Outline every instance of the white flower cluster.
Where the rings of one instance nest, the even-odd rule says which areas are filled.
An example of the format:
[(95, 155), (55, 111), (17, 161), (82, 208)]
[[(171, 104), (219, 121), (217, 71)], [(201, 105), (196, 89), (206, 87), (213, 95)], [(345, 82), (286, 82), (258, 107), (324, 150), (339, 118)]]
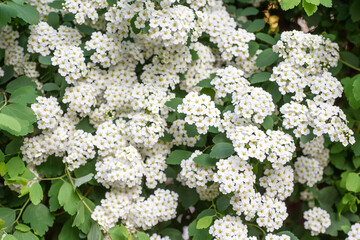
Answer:
[(196, 143), (199, 138), (199, 136), (197, 135), (193, 137), (188, 137), (185, 127), (185, 125), (186, 121), (184, 120), (178, 119), (173, 122), (168, 132), (172, 134), (174, 138), (172, 142), (173, 142), (174, 145), (185, 145), (191, 147), (193, 147)]
[(326, 230), (331, 224), (330, 216), (328, 212), (318, 207), (315, 207), (311, 209), (304, 212), (304, 218), (305, 220), (304, 225), (305, 229), (311, 230), (311, 235), (314, 236), (318, 235), (321, 233), (325, 233)]
[(360, 223), (356, 223), (351, 226), (351, 230), (346, 234), (348, 235), (346, 239), (344, 240), (356, 240), (360, 239)]
[(27, 3), (35, 7), (37, 10), (40, 16), (41, 21), (42, 20), (46, 20), (50, 12), (57, 12), (60, 10), (49, 6), (50, 5), (48, 4), (53, 2), (53, 0), (28, 0)]
[(215, 103), (212, 101), (210, 96), (203, 94), (200, 95), (196, 92), (190, 92), (184, 97), (182, 104), (178, 105), (177, 112), (186, 114), (185, 121), (189, 124), (195, 124), (195, 125), (199, 134), (206, 134), (210, 126), (215, 127), (220, 127), (220, 111), (215, 107)]
[(211, 167), (205, 167), (198, 164), (193, 161), (195, 157), (201, 156), (202, 152), (197, 149), (190, 157), (190, 158), (181, 162), (181, 170), (177, 177), (177, 180), (190, 188), (196, 188), (196, 190), (199, 194), (201, 200), (211, 200), (217, 197), (219, 193), (219, 185), (215, 183), (209, 184), (210, 182), (214, 181), (213, 177), (215, 173)]
[(215, 240), (221, 240), (225, 239), (230, 240), (253, 240), (257, 238), (255, 237), (250, 237), (250, 239), (247, 235), (248, 231), (246, 225), (244, 225), (239, 217), (235, 217), (228, 215), (227, 215), (221, 219), (219, 219), (215, 220), (214, 224), (210, 227), (209, 233), (213, 236)]
[(165, 237), (161, 237), (160, 235), (154, 233), (154, 235), (153, 233), (150, 237), (150, 240), (171, 240), (170, 237), (166, 236)]
[(108, 6), (107, 0), (66, 0), (64, 4), (64, 8), (68, 11), (75, 14), (75, 19), (78, 24), (82, 24), (85, 23), (86, 18), (92, 19), (92, 23), (97, 21), (99, 16), (97, 10), (100, 9), (104, 8)]
[(93, 86), (94, 85), (82, 82), (78, 82), (72, 87), (65, 88), (67, 89), (66, 90), (62, 100), (64, 104), (65, 103), (69, 103), (68, 111), (73, 111), (79, 113), (79, 115), (83, 117), (88, 115), (91, 111), (91, 107), (96, 105), (96, 91)]
[(323, 169), (327, 166), (329, 159), (330, 151), (324, 147), (324, 136), (319, 136), (305, 144), (301, 143), (300, 145), (303, 149), (303, 153), (306, 156), (301, 156), (297, 158), (296, 162), (294, 163), (295, 171), (295, 180), (301, 183), (306, 184), (311, 187), (322, 179), (323, 173)]

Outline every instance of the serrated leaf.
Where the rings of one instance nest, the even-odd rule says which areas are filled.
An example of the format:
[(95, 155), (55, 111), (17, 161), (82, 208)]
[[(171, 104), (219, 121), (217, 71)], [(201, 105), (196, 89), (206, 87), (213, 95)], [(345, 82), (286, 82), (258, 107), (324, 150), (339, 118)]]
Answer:
[[(89, 210), (82, 201), (80, 201), (78, 207), (79, 210), (76, 215), (72, 226), (77, 226), (83, 233), (88, 234), (89, 231), (92, 225), (92, 222), (91, 213)], [(84, 197), (83, 200), (89, 208), (93, 211), (95, 207), (95, 205), (92, 201), (87, 198)]]
[(166, 161), (167, 164), (172, 165), (179, 165), (183, 159), (187, 159), (191, 156), (192, 152), (184, 150), (173, 150), (169, 155)]
[(59, 204), (65, 208), (63, 209), (71, 215), (75, 215), (76, 211), (77, 211), (77, 207), (80, 200), (76, 193), (75, 192), (72, 186), (69, 182), (63, 182), (63, 183), (59, 191), (58, 200), (59, 200)]
[(74, 181), (74, 188), (76, 188), (80, 186), (85, 183), (89, 182), (93, 177), (95, 175), (92, 173), (90, 173), (82, 177), (78, 178), (77, 177)]
[(35, 114), (30, 107), (25, 106), (22, 104), (16, 103), (12, 103), (14, 104), (9, 104), (2, 108), (1, 112), (14, 117), (28, 121), (32, 124), (32, 123), (36, 122), (37, 119)]
[(320, 0), (320, 3), (324, 6), (330, 8), (332, 7), (332, 0)]
[[(14, 238), (15, 236), (17, 240), (38, 240), (39, 238), (31, 232), (30, 231), (26, 232), (15, 231), (14, 234)], [(25, 224), (24, 226), (26, 226)]]
[(256, 66), (262, 68), (260, 67), (265, 67), (270, 65), (274, 63), (278, 58), (279, 54), (274, 52), (273, 51), (271, 48), (267, 48), (269, 49), (266, 49), (258, 55), (257, 59), (256, 60)]
[(31, 202), (35, 205), (39, 204), (43, 198), (43, 191), (41, 185), (37, 182), (36, 182), (32, 184), (29, 190), (29, 194)]
[(301, 0), (281, 0), (280, 3), (281, 8), (285, 11), (286, 11), (295, 7), (300, 4)]
[(310, 3), (305, 0), (302, 0), (302, 5), (304, 9), (308, 16), (310, 16), (316, 12), (317, 10), (317, 5)]
[(254, 21), (250, 23), (248, 27), (245, 29), (249, 32), (256, 32), (264, 28), (265, 26), (265, 21), (262, 19), (255, 19)]
[(33, 205), (31, 202), (26, 208), (22, 216), (23, 221), (26, 223), (30, 223), (31, 228), (36, 231), (37, 231), (39, 236), (43, 236), (48, 230), (48, 228), (52, 226), (54, 222), (55, 217), (51, 214), (49, 210), (45, 205), (41, 203), (37, 205)]
[(319, 5), (320, 4), (320, 0), (304, 0), (307, 2), (315, 5)]
[(251, 76), (249, 80), (252, 84), (263, 82), (269, 81), (271, 74), (272, 73), (266, 72), (258, 72), (260, 73), (256, 73)]
[(352, 172), (351, 172), (347, 175), (346, 182), (345, 186), (348, 191), (349, 191), (356, 192), (354, 193), (360, 192), (360, 178), (359, 174)]
[(178, 97), (174, 98), (166, 102), (165, 105), (175, 110), (177, 110), (178, 105), (180, 105), (181, 104), (183, 100), (182, 98), (176, 98)]
[(27, 4), (23, 5), (19, 5), (13, 2), (7, 2), (7, 5), (17, 11), (17, 17), (21, 18), (22, 19), (26, 22), (30, 24), (34, 25), (38, 24), (40, 17), (38, 12), (35, 7), (32, 6)]
[(8, 208), (0, 208), (0, 219), (1, 219), (5, 222), (3, 226), (3, 228), (5, 228), (9, 226), (9, 225), (13, 223), (16, 217), (16, 211), (12, 209)]
[(6, 235), (3, 240), (19, 240), (17, 238), (12, 235)]
[(28, 226), (23, 224), (19, 224), (15, 226), (15, 230), (16, 229), (22, 232), (27, 232), (31, 230), (32, 229)]
[(199, 229), (203, 229), (208, 228), (211, 224), (213, 220), (213, 216), (207, 216), (200, 218), (197, 223), (196, 228)]
[(193, 159), (193, 161), (203, 166), (216, 166), (217, 159), (211, 158), (209, 154), (202, 154), (198, 156)]
[(9, 102), (14, 103), (26, 104), (29, 103), (35, 103), (36, 101), (37, 96), (35, 88), (34, 88), (31, 86), (23, 86), (13, 91), (9, 100)]
[(221, 142), (216, 144), (212, 147), (210, 154), (210, 157), (218, 159), (222, 159), (226, 158), (230, 156), (234, 153), (235, 153), (233, 145), (230, 143), (225, 142)]
[(14, 177), (18, 176), (24, 172), (26, 168), (24, 163), (21, 159), (21, 158), (17, 156), (12, 158), (6, 163), (6, 165), (7, 171), (10, 177), (10, 178), (14, 178)]

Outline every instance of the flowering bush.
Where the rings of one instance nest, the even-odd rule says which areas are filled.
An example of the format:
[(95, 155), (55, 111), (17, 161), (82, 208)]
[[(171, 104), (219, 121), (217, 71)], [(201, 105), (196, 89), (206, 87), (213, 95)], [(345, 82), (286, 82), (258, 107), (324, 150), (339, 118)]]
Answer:
[[(279, 2), (201, 0), (135, 0), (131, 1), (99, 0), (13, 0), (0, 3), (0, 82), (1, 88), (0, 127), (1, 131), (0, 172), (2, 183), (0, 190), (0, 239), (130, 239), (149, 240), (186, 239), (267, 239), (295, 240), (300, 239), (358, 239), (359, 231), (357, 208), (360, 178), (356, 170), (360, 165), (360, 135), (357, 128), (358, 114), (348, 110), (360, 106), (358, 77), (338, 79), (339, 73), (353, 76), (349, 69), (358, 70), (352, 53), (342, 51), (331, 34), (313, 34), (303, 31), (278, 29), (271, 20), (271, 9), (281, 12), (296, 7), (301, 1), (283, 0)], [(331, 1), (302, 0), (303, 7), (308, 15), (332, 6)], [(265, 9), (265, 20), (263, 14), (256, 8)], [(343, 91), (348, 99), (342, 101)]]

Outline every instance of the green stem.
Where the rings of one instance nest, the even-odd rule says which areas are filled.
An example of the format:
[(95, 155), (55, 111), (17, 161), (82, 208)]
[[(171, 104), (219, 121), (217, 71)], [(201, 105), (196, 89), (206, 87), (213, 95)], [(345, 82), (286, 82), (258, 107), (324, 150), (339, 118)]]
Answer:
[(5, 106), (7, 105), (7, 98), (5, 93), (1, 88), (0, 90), (3, 95), (4, 99), (4, 103), (0, 108), (0, 110)]
[(43, 181), (48, 180), (56, 180), (64, 178), (66, 175), (66, 174), (63, 175), (58, 177), (48, 178), (36, 178), (40, 181), (42, 181), (45, 180)]
[(213, 143), (212, 145), (206, 146), (202, 152), (204, 152), (209, 148), (215, 145)]
[(20, 211), (17, 217), (14, 222), (13, 222), (7, 227), (3, 229), (1, 229), (1, 231), (5, 231), (14, 225), (20, 218), (22, 214), (22, 213), (29, 202), (30, 200), (30, 198), (28, 198), (26, 202), (24, 204), (20, 210)]
[(259, 231), (260, 229), (262, 233), (265, 237), (267, 235), (265, 231), (260, 227), (256, 224), (249, 223), (245, 223), (246, 225), (255, 227), (259, 229)]
[(345, 62), (344, 60), (340, 59), (341, 62), (347, 66), (355, 70), (360, 72), (360, 68), (358, 68), (349, 63)]

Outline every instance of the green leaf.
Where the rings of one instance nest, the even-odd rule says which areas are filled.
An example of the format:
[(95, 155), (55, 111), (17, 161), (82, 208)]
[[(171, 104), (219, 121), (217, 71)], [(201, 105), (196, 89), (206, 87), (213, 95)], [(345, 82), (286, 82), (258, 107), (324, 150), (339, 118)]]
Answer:
[(42, 89), (45, 91), (59, 91), (60, 89), (60, 88), (57, 84), (53, 83), (47, 83), (43, 85)]
[(0, 162), (3, 162), (5, 160), (5, 156), (2, 150), (0, 148)]
[(360, 79), (359, 75), (356, 75), (355, 79), (354, 77), (353, 88), (353, 95), (356, 101), (360, 101)]
[(35, 103), (36, 101), (37, 96), (35, 88), (34, 88), (31, 86), (23, 86), (19, 88), (15, 90), (14, 90), (9, 100), (9, 102), (14, 103), (20, 103), (24, 104), (31, 103)]
[(6, 27), (7, 23), (10, 23), (11, 19), (17, 16), (17, 11), (13, 8), (2, 3), (0, 3), (0, 28)]
[(304, 0), (307, 2), (315, 5), (319, 5), (320, 4), (320, 0)]
[(86, 25), (79, 25), (77, 24), (75, 25), (78, 30), (86, 35), (91, 35), (92, 33), (96, 31), (95, 29), (90, 27)]
[(227, 142), (231, 143), (231, 140), (227, 138), (225, 133), (220, 133), (218, 134), (212, 139), (213, 143), (214, 143)]
[(265, 26), (265, 21), (262, 19), (255, 19), (254, 21), (250, 23), (248, 27), (245, 29), (249, 32), (256, 32), (264, 28)]
[(31, 230), (32, 229), (28, 226), (23, 224), (19, 224), (15, 226), (15, 230), (16, 229), (22, 232), (27, 232)]
[(6, 92), (12, 93), (16, 90), (24, 86), (33, 86), (35, 88), (37, 87), (36, 83), (32, 81), (32, 79), (26, 76), (22, 76), (20, 77), (19, 77), (7, 84), (6, 88)]
[(32, 110), (32, 109), (28, 107), (23, 105), (24, 104), (12, 103), (14, 104), (9, 104), (2, 108), (1, 112), (10, 116), (16, 117), (30, 122), (30, 124), (34, 123), (37, 119), (35, 114)]
[(0, 229), (2, 229), (5, 223), (5, 221), (0, 218)]
[(320, 4), (321, 4), (326, 7), (331, 8), (332, 6), (332, 0), (320, 0)]
[(208, 228), (211, 224), (213, 220), (213, 216), (207, 216), (200, 218), (197, 223), (196, 228), (199, 229), (203, 229)]
[[(15, 236), (17, 240), (38, 240), (39, 238), (31, 232), (30, 231), (26, 232), (15, 231), (14, 234), (14, 238)], [(24, 226), (26, 226), (25, 224)]]
[(356, 141), (351, 147), (352, 150), (355, 156), (360, 156), (360, 134), (359, 132), (355, 132), (354, 134), (355, 140)]
[[(4, 84), (10, 80), (13, 76), (14, 73), (13, 66), (2, 66), (2, 68), (4, 72), (4, 76), (0, 78), (0, 84)], [(1, 2), (0, 5), (1, 7)]]
[(195, 189), (190, 189), (187, 187), (182, 186), (178, 186), (176, 190), (179, 195), (179, 201), (184, 208), (187, 209), (191, 206), (194, 206), (199, 200), (199, 195), (196, 191)]
[(182, 160), (187, 159), (191, 156), (192, 152), (184, 150), (173, 150), (169, 155), (166, 161), (167, 164), (172, 165), (178, 165), (180, 164)]
[(354, 53), (347, 51), (342, 51), (340, 52), (340, 56), (346, 63), (350, 64), (355, 67), (359, 67), (359, 60), (358, 55), (357, 57)]
[(43, 191), (41, 186), (38, 182), (34, 182), (36, 183), (33, 183), (31, 187), (30, 186), (29, 194), (31, 202), (35, 205), (38, 205), (41, 201), (43, 198)]
[(208, 88), (212, 88), (215, 86), (211, 85), (211, 83), (212, 79), (208, 78), (209, 79), (204, 79), (199, 82), (196, 86)]
[(259, 12), (259, 10), (253, 7), (248, 7), (240, 11), (237, 15), (238, 16), (248, 16), (257, 15)]
[(360, 157), (356, 157), (354, 156), (352, 160), (355, 168), (356, 168), (356, 169), (360, 167)]
[(202, 154), (198, 156), (193, 159), (193, 161), (203, 166), (216, 166), (217, 159), (211, 158), (209, 154)]
[(140, 33), (141, 29), (138, 29), (135, 24), (136, 18), (137, 20), (137, 15), (135, 15), (135, 16), (131, 18), (130, 23), (131, 28), (133, 32), (133, 33), (138, 34)]
[(14, 177), (18, 176), (24, 172), (26, 168), (24, 163), (21, 159), (21, 158), (17, 156), (12, 158), (6, 163), (7, 170), (10, 177), (10, 178), (14, 178)]
[(199, 135), (199, 134), (195, 125), (193, 124), (191, 124), (185, 123), (184, 127), (187, 133), (188, 137), (194, 137), (198, 135)]
[(264, 42), (271, 44), (269, 45), (274, 45), (276, 44), (276, 40), (274, 38), (267, 34), (261, 32), (259, 33), (258, 33), (255, 35), (258, 39), (263, 41)]
[(269, 49), (266, 49), (258, 55), (257, 59), (256, 60), (256, 66), (259, 67), (265, 67), (270, 65), (274, 63), (278, 58), (279, 54), (274, 52), (273, 51), (271, 48), (267, 48)]
[(208, 229), (196, 229), (197, 221), (201, 218), (205, 216), (211, 216), (215, 215), (215, 213), (214, 209), (206, 209), (199, 214), (195, 220), (191, 222), (188, 229), (190, 237), (191, 236), (193, 236), (193, 240), (200, 239), (209, 240), (213, 239), (213, 236), (210, 234), (209, 233)]
[(22, 128), (19, 121), (15, 118), (6, 114), (2, 113), (0, 113), (0, 129), (6, 130), (7, 131), (11, 133), (13, 132), (17, 133), (21, 133), (20, 132)]
[(102, 233), (100, 229), (98, 224), (97, 223), (93, 221), (93, 222), (90, 229), (89, 233), (87, 235), (87, 239), (90, 240), (102, 240)]
[(286, 11), (295, 7), (300, 4), (301, 0), (281, 0), (280, 3), (281, 8), (285, 11)]
[(161, 139), (159, 140), (161, 140), (165, 142), (172, 142), (173, 138), (174, 139), (173, 135), (169, 133), (166, 131), (164, 131), (164, 136), (159, 138)]
[(249, 48), (249, 52), (250, 56), (254, 56), (255, 55), (257, 50), (259, 49), (259, 45), (256, 41), (252, 40), (248, 42)]
[(48, 228), (52, 226), (54, 222), (54, 216), (52, 215), (47, 207), (41, 203), (37, 205), (33, 205), (31, 202), (26, 208), (22, 216), (23, 221), (26, 223), (30, 223), (31, 228), (36, 231), (37, 231), (39, 236), (43, 236), (48, 230)]
[[(124, 233), (121, 227), (119, 226), (115, 226), (109, 229), (109, 231), (110, 235), (112, 239), (113, 240), (128, 240), (128, 234), (127, 232), (127, 237)], [(124, 226), (125, 230), (127, 229)]]
[(0, 162), (0, 174), (2, 177), (6, 175), (5, 174), (7, 173), (7, 168), (5, 162)]
[(54, 12), (50, 12), (47, 17), (47, 21), (49, 25), (56, 29), (60, 26), (59, 25), (60, 18), (59, 14)]
[(38, 59), (39, 63), (40, 63), (44, 65), (52, 65), (51, 57), (52, 58), (53, 56), (52, 55), (44, 56), (40, 55)]
[(359, 174), (352, 172), (351, 172), (347, 175), (346, 182), (345, 186), (348, 191), (349, 191), (356, 192), (354, 193), (360, 192), (360, 178)]
[(143, 232), (137, 231), (137, 239), (140, 240), (150, 240), (149, 236), (145, 233)]
[(160, 234), (163, 236), (167, 236), (172, 240), (183, 240), (182, 235), (182, 231), (181, 233), (178, 229), (172, 228), (168, 228), (161, 230)]
[(234, 149), (233, 145), (230, 143), (225, 142), (221, 142), (216, 144), (212, 147), (210, 154), (210, 157), (218, 159), (222, 159), (226, 158), (230, 156), (235, 152)]
[(40, 18), (39, 14), (36, 9), (36, 8), (32, 6), (27, 4), (25, 5), (19, 5), (13, 2), (7, 2), (7, 5), (17, 11), (17, 17), (21, 18), (22, 19), (26, 22), (30, 24), (34, 25), (38, 24)]
[(87, 116), (86, 118), (84, 118), (76, 125), (76, 129), (86, 131), (84, 132), (93, 133), (97, 130), (90, 124), (89, 119)]
[(194, 49), (191, 49), (189, 50), (192, 57), (192, 61), (195, 61), (199, 59), (199, 57), (197, 53)]
[(177, 110), (178, 105), (182, 104), (183, 99), (181, 98), (175, 97), (177, 98), (174, 98), (166, 102), (165, 105), (175, 110)]
[(92, 179), (94, 175), (93, 173), (90, 173), (82, 177), (78, 178), (75, 179), (74, 184), (74, 188), (76, 188), (82, 185), (83, 184), (88, 182)]
[(42, 163), (41, 165), (37, 166), (38, 172), (46, 176), (47, 177), (56, 177), (61, 175), (64, 171), (64, 164), (61, 157), (56, 157), (53, 155), (52, 155), (48, 157), (47, 161)]
[(3, 240), (19, 240), (17, 238), (12, 235), (6, 235)]
[(79, 233), (80, 233), (78, 229), (77, 228), (73, 228), (71, 224), (71, 219), (67, 220), (69, 221), (66, 221), (62, 228), (60, 233), (58, 237), (59, 240), (80, 240)]
[(49, 6), (53, 8), (62, 10), (63, 9), (63, 5), (65, 2), (65, 0), (56, 0), (48, 4)]
[(299, 238), (295, 236), (292, 232), (288, 231), (283, 231), (276, 234), (279, 236), (280, 236), (284, 234), (285, 235), (290, 236), (290, 240), (299, 240)]
[(357, 0), (353, 1), (351, 5), (348, 10), (350, 14), (352, 22), (356, 22), (360, 20), (360, 1), (355, 1)]
[(77, 211), (77, 207), (80, 200), (79, 198), (73, 189), (72, 185), (68, 182), (63, 182), (63, 184), (60, 189), (59, 192), (58, 198), (59, 202), (60, 205), (64, 207), (64, 210), (70, 214), (71, 215), (75, 215)]
[(263, 126), (265, 130), (271, 129), (272, 130), (274, 125), (274, 121), (272, 117), (270, 115), (268, 116), (264, 119), (264, 121), (261, 125)]
[(15, 221), (16, 215), (16, 211), (12, 209), (8, 208), (0, 208), (0, 219), (1, 219), (5, 222), (3, 226), (3, 228), (5, 228), (7, 227)]
[(269, 80), (271, 75), (271, 73), (267, 72), (258, 72), (260, 73), (256, 73), (251, 76), (249, 80), (252, 84), (263, 82), (265, 82)]
[(50, 197), (49, 201), (50, 211), (54, 212), (55, 211), (61, 207), (59, 203), (58, 198), (59, 191), (62, 185), (63, 185), (63, 181), (61, 180), (55, 180), (57, 181), (52, 181), (52, 184), (49, 190), (48, 195)]
[(307, 2), (307, 0), (303, 0), (302, 3), (304, 9), (308, 16), (310, 16), (316, 12), (317, 10), (317, 5)]
[(353, 82), (354, 82), (356, 78), (360, 77), (359, 73), (352, 78), (348, 77), (342, 79), (341, 82), (344, 87), (344, 90), (346, 98), (351, 108), (355, 109), (356, 111), (359, 107), (360, 109), (360, 101), (356, 101), (353, 94)]
[(303, 143), (305, 143), (309, 142), (315, 138), (315, 136), (312, 132), (307, 135), (303, 135), (300, 137), (300, 141)]
[[(87, 234), (89, 231), (92, 225), (92, 222), (91, 213), (89, 210), (81, 200), (78, 205), (78, 211), (74, 219), (73, 225), (71, 226), (75, 226), (79, 228), (83, 233)], [(95, 205), (92, 201), (87, 198), (84, 197), (83, 200), (86, 204), (91, 210), (94, 210), (95, 206)]]
[(226, 195), (219, 197), (216, 202), (216, 206), (218, 210), (223, 211), (225, 211), (230, 205), (230, 197), (226, 196)]
[(107, 0), (107, 3), (111, 6), (112, 6), (118, 1), (114, 0)]

